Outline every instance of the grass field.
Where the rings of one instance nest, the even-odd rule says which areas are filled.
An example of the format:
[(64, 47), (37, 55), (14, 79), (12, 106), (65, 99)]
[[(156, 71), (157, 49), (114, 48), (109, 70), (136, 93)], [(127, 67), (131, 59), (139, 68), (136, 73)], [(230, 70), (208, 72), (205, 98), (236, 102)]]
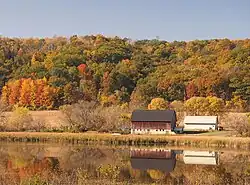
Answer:
[(190, 132), (185, 132), (185, 134), (199, 136), (218, 136), (225, 137), (229, 137), (236, 134), (234, 133), (236, 132), (230, 131), (207, 131), (201, 132), (195, 131), (197, 132), (193, 131), (188, 131)]
[(117, 145), (130, 145), (128, 146), (137, 145), (157, 145), (180, 146), (208, 147), (233, 148), (250, 149), (250, 138), (236, 137), (211, 136), (207, 135), (170, 135), (166, 136), (156, 135), (116, 135), (116, 136), (106, 133), (107, 134), (97, 133), (65, 133), (27, 132), (0, 132), (0, 141), (19, 142), (45, 142), (68, 143), (95, 143)]

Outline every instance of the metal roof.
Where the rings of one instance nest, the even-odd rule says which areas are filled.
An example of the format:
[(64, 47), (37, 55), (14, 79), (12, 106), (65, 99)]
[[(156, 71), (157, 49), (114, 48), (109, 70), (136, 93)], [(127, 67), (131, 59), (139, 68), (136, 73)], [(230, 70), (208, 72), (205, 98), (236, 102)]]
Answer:
[(187, 123), (192, 124), (190, 123), (200, 124), (198, 123), (202, 124), (207, 123), (205, 124), (210, 123), (216, 124), (218, 122), (217, 120), (217, 116), (186, 116), (184, 120), (184, 123)]
[(150, 121), (154, 122), (161, 121), (170, 121), (170, 123), (173, 119), (174, 117), (176, 120), (176, 114), (174, 110), (137, 110), (133, 111), (131, 120), (134, 121)]

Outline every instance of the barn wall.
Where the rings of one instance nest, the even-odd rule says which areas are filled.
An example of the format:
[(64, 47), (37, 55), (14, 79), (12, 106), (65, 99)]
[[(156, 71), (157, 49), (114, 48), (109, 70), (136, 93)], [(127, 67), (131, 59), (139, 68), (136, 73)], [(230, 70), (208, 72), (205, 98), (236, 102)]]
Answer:
[(169, 122), (132, 122), (132, 129), (164, 129), (171, 130), (171, 123)]
[(131, 133), (132, 134), (165, 134), (170, 133), (168, 132), (172, 130), (171, 127), (171, 123), (169, 122), (132, 122)]
[(130, 156), (136, 158), (171, 158), (172, 156), (172, 151), (170, 150), (162, 150), (158, 151), (156, 150), (140, 149), (134, 149), (130, 150)]
[(160, 129), (131, 129), (131, 134), (166, 134), (170, 132), (172, 130)]

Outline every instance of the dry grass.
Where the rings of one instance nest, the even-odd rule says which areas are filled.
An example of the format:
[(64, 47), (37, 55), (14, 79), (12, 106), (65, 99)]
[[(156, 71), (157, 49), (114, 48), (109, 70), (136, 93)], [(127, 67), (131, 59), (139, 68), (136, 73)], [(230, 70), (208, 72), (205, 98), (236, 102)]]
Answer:
[[(57, 110), (53, 110), (48, 111), (31, 111), (29, 112), (34, 120), (42, 120), (45, 124), (46, 122), (46, 127), (51, 128), (60, 128), (64, 123), (65, 117), (61, 111)], [(237, 117), (244, 117), (247, 113), (228, 112), (221, 117), (220, 118), (219, 117), (221, 126), (222, 126), (226, 129), (231, 129), (230, 127), (232, 120), (232, 118)], [(177, 112), (178, 122), (178, 124), (183, 125), (183, 120), (185, 116), (185, 113), (183, 112)], [(7, 118), (11, 116), (12, 114), (12, 112), (5, 112), (1, 114), (1, 105), (0, 108), (0, 121), (1, 123), (1, 118)]]
[(223, 147), (233, 148), (250, 149), (250, 138), (234, 137), (207, 136), (198, 136), (176, 135), (167, 136), (137, 135), (122, 135), (114, 136), (110, 134), (92, 133), (61, 133), (23, 132), (0, 132), (0, 141), (9, 141), (16, 142), (14, 141), (23, 142), (49, 142), (72, 143), (98, 143), (102, 144), (123, 145), (158, 145), (181, 146), (208, 147), (216, 147), (225, 148)]
[[(39, 121), (43, 121), (49, 127), (57, 128), (61, 127), (63, 120), (64, 117), (61, 111), (55, 110), (54, 111), (50, 110), (51, 111), (29, 111), (29, 114), (32, 116), (33, 120)], [(3, 116), (5, 116), (7, 118), (11, 117), (13, 114), (13, 112), (5, 112)]]

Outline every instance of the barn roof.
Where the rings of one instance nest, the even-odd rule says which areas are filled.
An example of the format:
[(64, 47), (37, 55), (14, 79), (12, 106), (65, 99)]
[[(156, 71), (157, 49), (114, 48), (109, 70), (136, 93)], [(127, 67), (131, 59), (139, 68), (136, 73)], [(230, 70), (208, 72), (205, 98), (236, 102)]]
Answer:
[(174, 118), (176, 118), (176, 114), (174, 110), (136, 110), (134, 111), (133, 111), (131, 120), (134, 121), (150, 121), (154, 122), (161, 121), (172, 121), (174, 116)]
[(217, 116), (186, 116), (184, 120), (184, 123), (188, 123), (192, 124), (190, 123), (200, 124), (198, 123), (202, 124), (207, 123), (205, 124), (209, 123), (213, 123), (216, 124), (217, 122)]
[(135, 158), (131, 158), (131, 164), (132, 168), (137, 169), (144, 170), (153, 169), (163, 171), (168, 173), (173, 171), (175, 167), (176, 160), (175, 158), (165, 159), (153, 159)]

